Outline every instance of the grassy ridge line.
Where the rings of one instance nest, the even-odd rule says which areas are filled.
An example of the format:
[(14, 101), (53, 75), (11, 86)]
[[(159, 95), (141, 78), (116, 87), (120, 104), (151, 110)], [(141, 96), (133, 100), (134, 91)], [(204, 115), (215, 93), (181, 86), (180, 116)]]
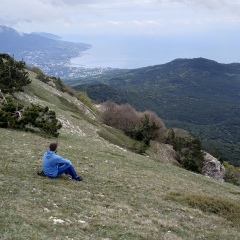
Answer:
[(22, 92), (15, 93), (16, 97), (20, 99), (22, 101), (28, 104), (30, 103), (44, 105), (44, 106), (48, 106), (54, 110), (58, 110), (59, 108), (65, 111), (67, 110), (80, 112), (85, 114), (92, 118), (95, 118), (95, 114), (93, 114), (91, 110), (75, 97), (70, 96), (68, 93), (64, 93), (58, 90), (52, 86), (48, 84), (46, 84), (36, 79), (37, 75), (37, 74), (30, 71), (27, 72), (29, 72), (29, 76), (32, 81), (29, 85), (25, 86), (24, 90), (26, 91)]
[[(72, 117), (73, 113), (65, 108), (55, 95), (50, 91), (40, 88), (35, 100), (47, 104), (46, 98), (52, 100), (50, 105), (66, 123), (61, 130), (59, 138), (59, 154), (71, 160), (79, 173), (84, 179), (83, 183), (74, 182), (64, 176), (54, 180), (37, 176), (35, 172), (41, 168), (41, 159), (50, 142), (57, 140), (35, 134), (5, 129), (0, 129), (0, 160), (1, 164), (0, 177), (1, 210), (0, 215), (0, 239), (185, 239), (240, 239), (238, 228), (224, 218), (214, 214), (209, 214), (174, 201), (167, 200), (165, 196), (172, 192), (179, 192), (189, 194), (203, 194), (214, 197), (220, 196), (226, 200), (240, 202), (240, 190), (236, 186), (216, 181), (187, 171), (174, 166), (155, 161), (147, 157), (135, 154), (112, 144), (99, 137), (97, 132), (102, 126), (98, 124), (93, 125), (80, 118)], [(40, 94), (46, 99), (39, 98)]]

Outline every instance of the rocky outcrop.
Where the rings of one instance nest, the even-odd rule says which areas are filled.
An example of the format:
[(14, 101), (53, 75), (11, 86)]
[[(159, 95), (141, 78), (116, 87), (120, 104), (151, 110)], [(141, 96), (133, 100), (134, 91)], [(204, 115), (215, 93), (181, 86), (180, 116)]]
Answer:
[(204, 160), (204, 165), (202, 169), (202, 174), (206, 176), (208, 176), (221, 181), (224, 181), (225, 169), (223, 165), (222, 165), (220, 161), (208, 153), (205, 153)]
[(166, 163), (175, 165), (180, 166), (176, 159), (177, 159), (177, 152), (172, 148), (174, 147), (168, 144), (165, 144), (153, 141), (152, 142), (151, 140), (150, 145), (153, 151), (147, 153), (150, 155), (151, 159), (152, 158)]

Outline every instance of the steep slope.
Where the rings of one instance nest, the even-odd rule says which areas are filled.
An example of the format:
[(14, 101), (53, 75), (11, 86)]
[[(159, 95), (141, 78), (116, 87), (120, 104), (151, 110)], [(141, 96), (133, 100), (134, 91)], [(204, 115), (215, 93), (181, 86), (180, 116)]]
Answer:
[(92, 99), (99, 101), (104, 101), (111, 98), (114, 102), (121, 103), (128, 102), (139, 110), (149, 109), (155, 111), (160, 117), (164, 119), (168, 127), (179, 127), (188, 130), (194, 135), (199, 136), (203, 141), (208, 151), (212, 151), (215, 147), (227, 161), (238, 164), (240, 149), (238, 145), (240, 138), (238, 133), (240, 129), (239, 126), (240, 113), (239, 109), (240, 97), (240, 64), (222, 64), (206, 59), (199, 58), (195, 59), (178, 59), (166, 64), (137, 69), (131, 70), (126, 73), (97, 79), (107, 85), (91, 85), (91, 86), (76, 84), (72, 87), (79, 90), (85, 90)]
[[(99, 136), (98, 132), (105, 128), (92, 116), (86, 117), (81, 109), (82, 104), (75, 99), (35, 79), (35, 75), (31, 72), (32, 83), (26, 88), (24, 93), (20, 93), (16, 96), (23, 101), (47, 105), (56, 112), (63, 125), (58, 139), (50, 138), (37, 134), (7, 129), (0, 129), (0, 160), (1, 164), (0, 173), (0, 185), (1, 203), (0, 224), (0, 239), (122, 239), (126, 240), (145, 239), (176, 239), (180, 240), (193, 239), (211, 239), (226, 240), (239, 239), (240, 192), (239, 187), (211, 179), (192, 173), (181, 168), (154, 160), (149, 157), (136, 154), (118, 146), (111, 144)], [(84, 178), (84, 182), (75, 182), (64, 176), (54, 180), (36, 175), (36, 171), (41, 169), (41, 158), (48, 146), (52, 141), (59, 141), (59, 154), (72, 161), (78, 173)], [(206, 200), (211, 207), (205, 208)], [(224, 209), (230, 210), (225, 213)]]

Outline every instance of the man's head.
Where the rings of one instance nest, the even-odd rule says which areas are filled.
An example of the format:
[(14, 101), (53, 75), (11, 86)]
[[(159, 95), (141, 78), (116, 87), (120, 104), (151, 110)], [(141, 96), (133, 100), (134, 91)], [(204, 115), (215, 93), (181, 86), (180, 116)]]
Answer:
[(56, 152), (56, 151), (58, 144), (56, 143), (51, 143), (49, 146), (50, 151), (52, 151)]

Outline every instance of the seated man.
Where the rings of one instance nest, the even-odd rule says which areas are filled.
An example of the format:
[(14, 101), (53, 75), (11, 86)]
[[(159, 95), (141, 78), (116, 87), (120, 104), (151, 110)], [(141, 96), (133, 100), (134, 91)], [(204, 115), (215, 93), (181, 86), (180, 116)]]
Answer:
[(73, 180), (80, 181), (84, 180), (82, 178), (78, 176), (72, 164), (69, 160), (65, 159), (55, 153), (57, 153), (57, 148), (58, 144), (56, 143), (51, 143), (48, 151), (46, 151), (43, 157), (43, 171), (40, 173), (37, 174), (41, 175), (45, 175), (51, 178), (55, 178), (63, 174), (64, 173), (71, 176)]

